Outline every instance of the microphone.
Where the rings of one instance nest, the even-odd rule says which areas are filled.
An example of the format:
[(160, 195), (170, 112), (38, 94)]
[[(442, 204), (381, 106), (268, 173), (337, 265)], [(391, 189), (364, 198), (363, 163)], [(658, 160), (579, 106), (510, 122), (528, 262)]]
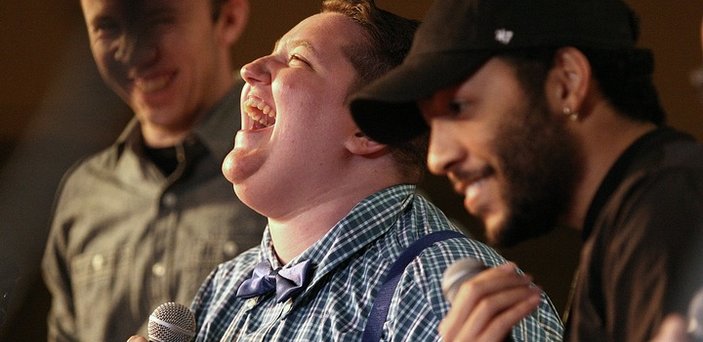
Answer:
[[(444, 271), (441, 285), (444, 296), (451, 303), (453, 303), (457, 292), (462, 284), (467, 280), (475, 276), (488, 268), (480, 261), (476, 259), (468, 257), (460, 260), (452, 264)], [(503, 341), (507, 342), (513, 342), (509, 332)]]
[(703, 341), (703, 287), (696, 292), (689, 305), (688, 312), (688, 326), (687, 331), (689, 336), (695, 340), (693, 341)]
[(442, 291), (446, 299), (451, 303), (452, 303), (458, 290), (463, 283), (487, 268), (481, 261), (473, 258), (464, 258), (454, 263), (444, 271), (442, 281)]
[(152, 313), (149, 318), (148, 327), (148, 336), (150, 342), (190, 342), (195, 335), (196, 325), (195, 319), (193, 314), (188, 307), (178, 303), (172, 302), (167, 302), (157, 307)]

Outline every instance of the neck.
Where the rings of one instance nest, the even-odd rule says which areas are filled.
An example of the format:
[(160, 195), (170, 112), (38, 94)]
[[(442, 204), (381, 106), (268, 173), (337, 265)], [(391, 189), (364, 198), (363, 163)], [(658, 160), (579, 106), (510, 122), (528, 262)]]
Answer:
[(646, 133), (656, 128), (653, 123), (633, 121), (611, 110), (607, 110), (598, 115), (587, 117), (576, 130), (576, 136), (582, 149), (583, 173), (581, 180), (577, 185), (574, 194), (572, 208), (566, 219), (566, 224), (582, 231), (586, 215), (595, 194), (613, 165), (629, 146)]
[(266, 214), (269, 222), (269, 229), (276, 253), (280, 261), (285, 264), (300, 254), (321, 239), (361, 201), (374, 193), (391, 186), (402, 183), (402, 178), (390, 171), (387, 161), (372, 167), (364, 166), (360, 167), (349, 164), (347, 168), (340, 169), (339, 173), (344, 175), (326, 183), (333, 184), (324, 188), (319, 184), (326, 184), (318, 180), (317, 185), (308, 186), (316, 192), (303, 198), (298, 197), (293, 209), (289, 208), (282, 211), (278, 215)]
[(146, 145), (153, 148), (159, 148), (175, 146), (185, 139), (191, 131), (189, 129), (175, 130), (166, 129), (149, 123), (142, 123), (142, 133)]
[(332, 227), (350, 212), (352, 208), (366, 196), (348, 194), (348, 195), (325, 198), (321, 198), (314, 204), (297, 210), (284, 216), (275, 218), (269, 218), (268, 225), (275, 250), (278, 257), (282, 264), (285, 264), (306, 250), (330, 231)]
[[(199, 102), (198, 109), (184, 116), (182, 120), (178, 122), (169, 124), (164, 124), (148, 119), (149, 115), (143, 115), (140, 120), (142, 133), (146, 145), (154, 148), (169, 147), (178, 144), (188, 136), (195, 126), (197, 122), (209, 113), (231, 90), (234, 84), (234, 78), (232, 72), (223, 71), (221, 76), (216, 79), (210, 81), (210, 86), (206, 97), (200, 98)], [(176, 113), (170, 113), (171, 117)]]

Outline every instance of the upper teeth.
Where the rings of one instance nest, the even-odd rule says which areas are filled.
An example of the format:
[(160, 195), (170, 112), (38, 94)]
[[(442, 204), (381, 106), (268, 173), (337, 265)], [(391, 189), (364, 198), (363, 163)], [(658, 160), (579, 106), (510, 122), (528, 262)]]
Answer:
[(480, 189), (483, 184), (485, 184), (485, 179), (481, 179), (470, 183), (465, 190), (465, 196), (468, 197), (472, 197), (476, 195)]
[(255, 97), (250, 97), (245, 100), (244, 106), (245, 108), (245, 113), (253, 120), (258, 123), (266, 127), (274, 124), (275, 122), (276, 112), (269, 105), (265, 103), (261, 100)]
[(151, 92), (162, 89), (170, 80), (170, 75), (165, 75), (163, 76), (157, 77), (149, 79), (143, 79), (143, 78), (135, 80), (135, 86), (139, 89), (144, 92)]

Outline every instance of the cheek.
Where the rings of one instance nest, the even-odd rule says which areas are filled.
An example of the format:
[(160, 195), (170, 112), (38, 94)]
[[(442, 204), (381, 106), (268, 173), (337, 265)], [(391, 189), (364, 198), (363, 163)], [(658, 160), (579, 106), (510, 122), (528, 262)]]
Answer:
[[(447, 141), (444, 145), (452, 145), (447, 147), (458, 148), (467, 152), (471, 157), (475, 157), (475, 153), (483, 155), (490, 154), (492, 150), (491, 148), (492, 136), (490, 133), (490, 128), (484, 126), (480, 126), (474, 123), (466, 122), (453, 122), (446, 125), (443, 130), (437, 130), (436, 135), (439, 137), (437, 141)], [(435, 135), (435, 131), (431, 133)]]
[(113, 88), (117, 85), (123, 82), (122, 78), (126, 77), (121, 74), (121, 68), (118, 62), (114, 58), (114, 54), (106, 49), (94, 49), (93, 52), (94, 59), (99, 72), (105, 82), (112, 86)]
[(301, 135), (306, 136), (323, 134), (331, 130), (340, 125), (338, 121), (344, 119), (340, 116), (344, 114), (349, 115), (349, 120), (351, 123), (351, 115), (346, 112), (347, 110), (343, 104), (343, 100), (337, 100), (333, 94), (326, 93), (320, 90), (316, 90), (312, 87), (306, 87), (301, 85), (296, 87), (288, 87), (279, 91), (280, 96), (276, 99), (277, 109), (281, 115), (276, 124), (282, 132), (291, 137)]
[(92, 45), (91, 50), (95, 62), (98, 69), (104, 76), (111, 68), (109, 67), (114, 61), (110, 52), (105, 48), (93, 46)]

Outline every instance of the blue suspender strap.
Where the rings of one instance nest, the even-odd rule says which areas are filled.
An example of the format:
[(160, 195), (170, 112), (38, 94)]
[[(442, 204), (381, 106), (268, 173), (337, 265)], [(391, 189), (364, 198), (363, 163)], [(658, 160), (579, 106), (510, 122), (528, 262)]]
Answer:
[(383, 325), (386, 320), (389, 307), (393, 294), (402, 274), (409, 263), (425, 249), (436, 242), (453, 238), (466, 237), (458, 231), (439, 231), (424, 236), (414, 242), (405, 250), (401, 254), (391, 267), (374, 301), (371, 312), (368, 318), (364, 333), (362, 339), (363, 342), (373, 342), (380, 341), (383, 329)]

